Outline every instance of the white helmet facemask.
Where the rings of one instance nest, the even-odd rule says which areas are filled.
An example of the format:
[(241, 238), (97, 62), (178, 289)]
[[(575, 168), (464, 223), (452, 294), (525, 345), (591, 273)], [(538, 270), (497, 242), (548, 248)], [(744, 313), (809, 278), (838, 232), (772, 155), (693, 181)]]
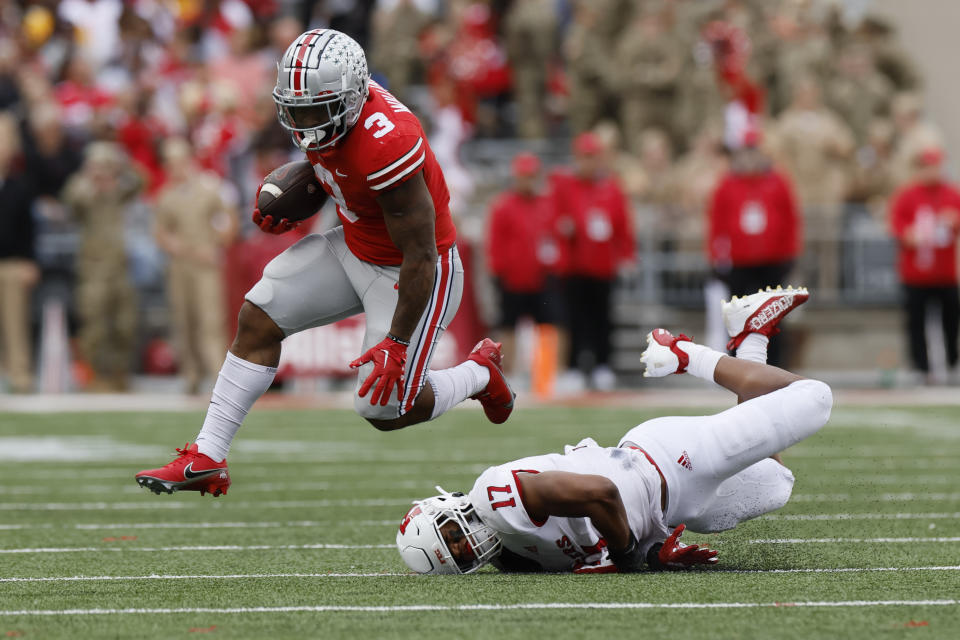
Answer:
[(343, 33), (330, 29), (315, 29), (301, 34), (287, 49), (278, 64), (277, 83), (272, 95), (276, 105), (280, 124), (291, 133), (294, 141), (303, 151), (317, 151), (333, 145), (345, 135), (357, 121), (368, 94), (369, 76), (365, 55), (358, 43)]
[[(450, 493), (437, 486), (440, 495), (417, 501), (401, 522), (396, 539), (399, 552), (409, 568), (417, 573), (432, 574), (446, 574), (471, 573), (487, 564), (500, 553), (501, 541), (496, 532), (481, 521), (467, 497), (460, 493)], [(444, 536), (444, 531), (453, 538), (465, 537), (468, 549), (467, 557), (455, 558), (451, 552)]]

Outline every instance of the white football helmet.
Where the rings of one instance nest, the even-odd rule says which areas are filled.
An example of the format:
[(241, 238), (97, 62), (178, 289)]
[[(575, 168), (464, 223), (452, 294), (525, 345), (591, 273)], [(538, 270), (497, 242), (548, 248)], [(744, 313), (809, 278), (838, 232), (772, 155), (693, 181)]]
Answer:
[(276, 104), (281, 125), (290, 132), (295, 142), (303, 151), (318, 150), (331, 146), (344, 136), (357, 121), (368, 94), (369, 74), (364, 51), (356, 41), (341, 32), (330, 29), (315, 29), (301, 34), (287, 49), (278, 64), (277, 83), (272, 95)]
[[(413, 571), (423, 574), (464, 574), (473, 572), (487, 564), (499, 554), (501, 547), (501, 540), (495, 531), (480, 520), (468, 498), (461, 493), (449, 493), (437, 486), (440, 495), (415, 502), (401, 522), (396, 539), (398, 549), (406, 565)], [(469, 559), (461, 558), (459, 562), (454, 558), (444, 538), (441, 528), (452, 522), (457, 526), (469, 545), (473, 557)]]

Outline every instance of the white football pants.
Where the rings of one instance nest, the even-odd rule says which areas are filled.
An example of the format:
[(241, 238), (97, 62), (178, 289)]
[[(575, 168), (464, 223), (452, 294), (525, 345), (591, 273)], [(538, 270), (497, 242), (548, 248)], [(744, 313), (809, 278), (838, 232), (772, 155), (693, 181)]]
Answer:
[(652, 419), (630, 430), (620, 441), (633, 443), (645, 450), (658, 463), (667, 485), (668, 501), (665, 519), (670, 528), (685, 523), (692, 532), (708, 533), (729, 529), (744, 521), (782, 507), (790, 497), (794, 481), (792, 472), (769, 457), (818, 432), (828, 421), (832, 406), (832, 394), (828, 385), (815, 380), (800, 380), (784, 388), (748, 401), (713, 416), (685, 417), (674, 416)]
[[(264, 269), (262, 278), (246, 295), (246, 299), (260, 308), (288, 335), (313, 327), (329, 324), (360, 313), (365, 313), (366, 329), (360, 355), (383, 340), (390, 328), (398, 299), (399, 266), (380, 266), (360, 260), (347, 247), (342, 226), (320, 234), (308, 235), (274, 258)], [(438, 256), (433, 292), (413, 334), (408, 349), (403, 392), (400, 400), (391, 392), (386, 406), (370, 405), (370, 394), (362, 398), (358, 395), (359, 387), (375, 367), (372, 362), (359, 367), (355, 388), (354, 407), (362, 417), (378, 419), (392, 419), (404, 414), (412, 407), (425, 381), (436, 345), (458, 309), (463, 292), (464, 270), (457, 248), (453, 247)]]

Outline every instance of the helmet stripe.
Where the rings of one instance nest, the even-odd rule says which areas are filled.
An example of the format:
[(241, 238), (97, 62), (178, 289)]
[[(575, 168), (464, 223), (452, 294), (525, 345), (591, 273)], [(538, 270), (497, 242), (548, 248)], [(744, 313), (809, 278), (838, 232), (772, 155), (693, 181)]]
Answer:
[[(316, 39), (318, 34), (312, 31), (307, 33), (295, 52), (294, 59), (294, 63), (291, 70), (293, 83), (292, 88), (296, 91), (301, 91), (305, 84), (305, 73), (304, 58), (310, 47), (310, 44)], [(294, 70), (299, 70), (299, 74)]]
[[(282, 126), (289, 131), (300, 148), (324, 148), (336, 143), (355, 124), (363, 106), (362, 98), (366, 97), (369, 78), (364, 52), (355, 41), (348, 36), (333, 29), (313, 29), (302, 34), (289, 46), (278, 66), (278, 80), (273, 96), (278, 108), (278, 118)], [(296, 126), (297, 109), (315, 106), (326, 105), (331, 117), (323, 126), (302, 128)]]

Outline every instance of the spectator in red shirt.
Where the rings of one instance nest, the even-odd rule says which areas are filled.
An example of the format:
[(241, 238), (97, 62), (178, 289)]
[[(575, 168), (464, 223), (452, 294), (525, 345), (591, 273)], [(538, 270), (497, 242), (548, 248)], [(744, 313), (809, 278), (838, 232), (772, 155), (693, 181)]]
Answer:
[[(522, 317), (529, 317), (538, 325), (556, 325), (562, 314), (560, 294), (556, 274), (560, 258), (559, 239), (555, 229), (556, 219), (553, 199), (539, 188), (541, 169), (540, 158), (530, 153), (520, 153), (513, 159), (512, 168), (514, 180), (512, 188), (501, 194), (493, 204), (489, 220), (486, 246), (488, 263), (500, 298), (500, 314), (498, 329), (505, 353), (515, 354), (515, 326)], [(508, 361), (506, 369), (511, 372), (513, 368)]]
[(904, 186), (892, 200), (890, 220), (892, 233), (899, 244), (899, 274), (904, 287), (907, 335), (912, 363), (915, 369), (924, 374), (928, 383), (932, 382), (926, 345), (925, 316), (929, 304), (936, 301), (940, 308), (948, 366), (957, 374), (958, 352), (958, 327), (960, 323), (960, 296), (958, 292), (957, 255), (956, 250), (960, 224), (960, 190), (942, 179), (941, 167), (943, 154), (939, 148), (928, 148), (917, 154), (915, 179)]
[[(801, 250), (802, 240), (802, 221), (788, 176), (774, 169), (760, 145), (762, 139), (759, 129), (748, 129), (743, 136), (743, 146), (733, 153), (730, 170), (719, 182), (712, 195), (708, 213), (708, 250), (711, 266), (717, 278), (726, 284), (731, 295), (742, 296), (769, 285), (775, 285), (784, 281)], [(783, 364), (781, 340), (770, 341), (769, 356), (771, 364)]]
[(590, 374), (591, 386), (606, 391), (615, 385), (615, 378), (609, 365), (611, 332), (610, 303), (612, 288), (620, 270), (633, 263), (635, 252), (635, 241), (628, 201), (619, 183), (606, 168), (603, 144), (595, 134), (588, 132), (579, 135), (574, 141), (574, 173), (555, 175), (553, 182), (553, 193), (557, 208), (559, 229), (566, 232), (565, 262), (567, 310), (570, 324), (570, 366)]

